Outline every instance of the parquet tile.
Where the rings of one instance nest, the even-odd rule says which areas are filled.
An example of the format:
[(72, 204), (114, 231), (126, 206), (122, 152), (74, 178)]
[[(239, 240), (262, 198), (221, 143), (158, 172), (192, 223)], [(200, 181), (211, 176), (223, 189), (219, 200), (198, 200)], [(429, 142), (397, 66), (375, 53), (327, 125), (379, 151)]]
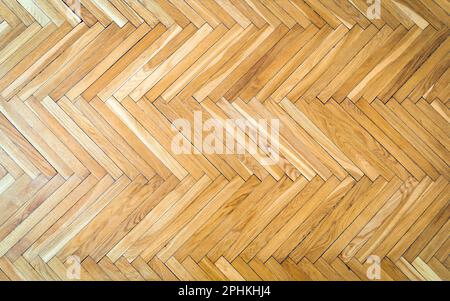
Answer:
[[(378, 280), (450, 280), (449, 205), (450, 196), (449, 27), (450, 4), (444, 0), (341, 0), (52, 0), (0, 0), (0, 280), (189, 280), (374, 280), (368, 271), (379, 268)], [(193, 124), (201, 111), (204, 121), (212, 117), (224, 127), (228, 119), (235, 120), (236, 129), (225, 128), (226, 136), (214, 131), (215, 153), (196, 143), (205, 137), (201, 127), (184, 132), (174, 124), (182, 119)], [(172, 143), (182, 132), (181, 141), (193, 148), (191, 153), (176, 153)], [(266, 165), (265, 158), (276, 149), (280, 160)], [(255, 133), (261, 131), (272, 143), (263, 147)], [(274, 120), (280, 123), (278, 142), (273, 141)], [(74, 265), (80, 268), (77, 278), (67, 273)]]

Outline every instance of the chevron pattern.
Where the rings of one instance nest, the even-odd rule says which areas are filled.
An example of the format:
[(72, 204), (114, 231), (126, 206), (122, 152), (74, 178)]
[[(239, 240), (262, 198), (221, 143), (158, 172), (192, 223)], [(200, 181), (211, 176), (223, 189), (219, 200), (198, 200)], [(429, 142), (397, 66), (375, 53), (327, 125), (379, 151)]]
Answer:
[[(381, 18), (369, 19), (370, 0), (51, 0), (0, 0), (0, 280), (67, 280), (72, 258), (80, 258), (81, 280), (365, 280), (374, 255), (380, 258), (381, 280), (450, 280), (449, 135), (449, 2), (445, 0), (381, 0)], [(171, 150), (172, 122), (180, 117), (192, 121), (194, 110), (213, 118), (280, 119), (280, 162), (263, 166), (261, 156), (246, 149), (244, 154), (174, 154)]]

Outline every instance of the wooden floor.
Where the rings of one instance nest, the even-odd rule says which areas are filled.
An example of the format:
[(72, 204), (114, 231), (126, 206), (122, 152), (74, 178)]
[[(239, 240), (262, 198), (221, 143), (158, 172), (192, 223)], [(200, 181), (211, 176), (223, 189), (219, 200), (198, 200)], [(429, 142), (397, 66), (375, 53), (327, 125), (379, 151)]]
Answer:
[[(368, 19), (366, 0), (82, 0), (79, 8), (75, 0), (0, 0), (0, 280), (65, 280), (75, 257), (81, 259), (81, 280), (366, 280), (368, 273), (381, 258), (381, 280), (450, 280), (449, 265), (450, 134), (449, 91), (449, 2), (445, 0), (381, 0), (381, 19)], [(217, 118), (280, 119), (280, 162), (263, 166), (261, 157), (247, 149), (245, 154), (174, 154), (171, 150), (172, 122), (179, 118), (192, 119), (194, 111), (202, 111), (204, 116)]]

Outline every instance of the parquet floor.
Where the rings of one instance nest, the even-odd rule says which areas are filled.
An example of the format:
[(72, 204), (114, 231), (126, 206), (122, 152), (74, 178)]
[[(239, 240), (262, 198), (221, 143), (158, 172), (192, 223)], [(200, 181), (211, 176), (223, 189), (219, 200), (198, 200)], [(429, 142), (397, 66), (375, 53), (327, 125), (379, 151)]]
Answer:
[[(381, 18), (368, 18), (369, 0), (82, 0), (79, 6), (75, 0), (0, 0), (0, 280), (65, 280), (73, 258), (81, 259), (81, 280), (366, 280), (367, 272), (380, 257), (381, 280), (449, 280), (450, 115), (449, 110), (449, 0), (381, 0)], [(195, 110), (222, 120), (239, 117), (251, 120), (276, 118), (280, 120), (280, 161), (272, 165), (263, 165), (261, 156), (246, 148), (244, 154), (176, 154), (171, 150), (172, 122), (180, 117), (191, 121)]]

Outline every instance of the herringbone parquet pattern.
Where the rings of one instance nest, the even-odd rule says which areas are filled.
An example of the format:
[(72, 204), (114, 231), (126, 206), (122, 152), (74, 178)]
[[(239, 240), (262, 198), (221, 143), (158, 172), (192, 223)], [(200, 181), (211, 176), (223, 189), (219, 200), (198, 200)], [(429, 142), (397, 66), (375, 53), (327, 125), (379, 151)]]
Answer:
[[(74, 0), (0, 0), (0, 280), (66, 280), (67, 257), (76, 255), (81, 259), (81, 280), (366, 280), (367, 259), (374, 255), (381, 257), (381, 280), (449, 280), (449, 147), (449, 2), (445, 0), (381, 0), (381, 19), (367, 18), (368, 2), (363, 0), (83, 0), (80, 5)], [(173, 154), (170, 143), (175, 134), (170, 123), (179, 118), (192, 119), (194, 110), (214, 118), (279, 119), (281, 123), (280, 163), (267, 166), (247, 149), (245, 154)]]

